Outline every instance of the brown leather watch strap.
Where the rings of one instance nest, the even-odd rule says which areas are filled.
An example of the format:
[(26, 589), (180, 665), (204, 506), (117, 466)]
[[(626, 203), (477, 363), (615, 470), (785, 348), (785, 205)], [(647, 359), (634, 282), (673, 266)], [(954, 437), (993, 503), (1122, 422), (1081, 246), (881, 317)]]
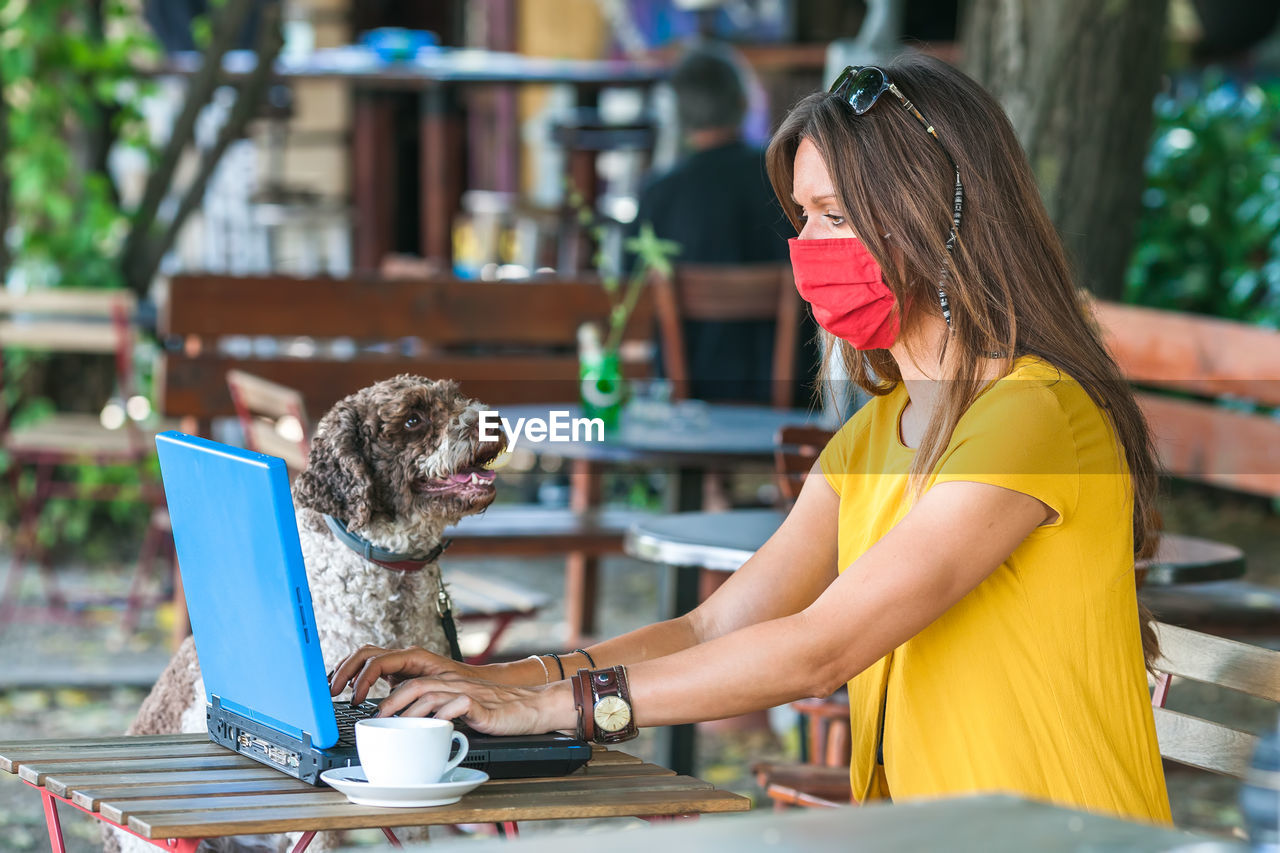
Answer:
[[(611, 667), (591, 670), (587, 673), (589, 680), (584, 683), (583, 697), (590, 697), (589, 705), (584, 702), (584, 715), (589, 716), (593, 724), (594, 741), (603, 744), (619, 743), (637, 737), (638, 731), (634, 717), (625, 667), (618, 665)], [(626, 720), (621, 728), (611, 727), (598, 715), (606, 702), (608, 709), (604, 716), (616, 726), (616, 717), (620, 715)]]
[(595, 735), (594, 712), (594, 694), (591, 689), (590, 684), (591, 671), (587, 669), (580, 669), (571, 679), (575, 706), (577, 711), (577, 729), (576, 733), (579, 739), (587, 741), (593, 741)]

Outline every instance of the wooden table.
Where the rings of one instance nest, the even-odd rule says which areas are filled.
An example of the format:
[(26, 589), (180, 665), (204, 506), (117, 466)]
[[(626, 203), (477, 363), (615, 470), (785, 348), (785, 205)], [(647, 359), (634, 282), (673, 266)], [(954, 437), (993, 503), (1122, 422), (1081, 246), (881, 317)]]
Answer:
[(567, 777), (488, 781), (453, 805), (430, 808), (381, 808), (353, 805), (340, 793), (327, 787), (314, 787), (211, 743), (205, 735), (128, 736), (0, 743), (0, 769), (15, 774), (42, 794), (53, 851), (64, 851), (57, 806), (63, 802), (108, 824), (122, 828), (163, 849), (193, 853), (200, 839), (252, 833), (298, 832), (381, 827), (392, 838), (390, 827), (483, 823), (505, 824), (514, 830), (516, 821), (576, 818), (631, 817), (659, 820), (750, 809), (750, 800), (617, 751), (597, 747), (589, 764)]
[[(649, 853), (656, 850), (733, 851), (737, 853), (805, 853), (832, 850), (866, 853), (945, 850), (954, 853), (1078, 853), (1108, 851), (1139, 853), (1180, 850), (1191, 853), (1247, 853), (1248, 846), (1241, 842), (1207, 838), (1168, 828), (1078, 811), (1009, 796), (978, 796), (834, 809), (802, 809), (784, 813), (758, 812), (728, 820), (715, 820), (642, 832), (595, 833), (585, 837), (545, 837), (523, 841), (519, 848), (526, 853)], [(436, 847), (439, 851), (466, 850), (475, 853), (495, 853), (503, 848), (491, 840), (443, 845)]]

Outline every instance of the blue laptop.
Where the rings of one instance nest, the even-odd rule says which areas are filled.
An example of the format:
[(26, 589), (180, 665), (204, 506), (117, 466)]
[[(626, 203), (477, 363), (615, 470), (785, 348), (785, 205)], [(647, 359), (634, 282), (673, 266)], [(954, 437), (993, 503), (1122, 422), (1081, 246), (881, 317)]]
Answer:
[[(354, 706), (331, 699), (314, 617), (285, 464), (281, 459), (168, 430), (155, 438), (191, 626), (206, 688), (208, 731), (213, 741), (312, 784), (320, 784), (319, 774), (329, 768), (358, 764), (354, 738), (354, 721), (376, 712), (376, 702)], [(482, 770), (494, 778), (565, 775), (585, 763), (592, 751), (586, 742), (561, 734), (497, 737), (463, 729), (471, 747), (462, 765)]]

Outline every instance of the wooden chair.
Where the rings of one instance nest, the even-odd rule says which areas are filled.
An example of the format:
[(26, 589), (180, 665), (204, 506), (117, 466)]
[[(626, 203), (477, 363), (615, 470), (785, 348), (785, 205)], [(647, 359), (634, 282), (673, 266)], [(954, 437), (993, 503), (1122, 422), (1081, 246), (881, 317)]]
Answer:
[[(41, 515), (51, 499), (109, 500), (129, 496), (131, 486), (108, 484), (86, 487), (66, 473), (77, 466), (125, 464), (141, 466), (151, 452), (153, 433), (126, 416), (115, 429), (104, 425), (99, 411), (58, 411), (30, 423), (14, 424), (3, 384), (8, 374), (2, 354), (20, 351), (108, 357), (114, 360), (117, 395), (125, 401), (136, 395), (133, 366), (135, 298), (129, 291), (62, 288), (15, 293), (0, 289), (0, 399), (0, 442), (10, 458), (8, 473), (19, 516), (13, 544), (12, 564), (0, 600), (0, 625), (12, 619), (18, 607), (24, 568), (30, 558), (36, 561), (45, 593), (45, 607), (32, 608), (43, 615), (69, 616), (68, 602), (58, 585), (47, 552), (36, 539)], [(160, 524), (150, 524), (127, 600), (124, 626), (131, 629), (142, 604), (141, 580), (151, 567), (151, 557), (168, 534)], [(143, 499), (157, 506), (164, 498), (158, 484), (144, 482)], [(25, 473), (30, 473), (31, 487), (24, 489)]]
[[(1162, 655), (1153, 663), (1156, 675), (1152, 701), (1160, 755), (1170, 762), (1244, 780), (1260, 738), (1223, 724), (1164, 708), (1175, 676), (1255, 696), (1274, 703), (1280, 703), (1280, 652), (1163, 623), (1157, 623)], [(851, 794), (847, 767), (792, 765), (760, 765), (756, 775), (777, 805), (834, 806), (850, 803)]]
[(246, 448), (284, 459), (292, 475), (306, 468), (309, 453), (311, 427), (302, 395), (294, 389), (241, 370), (234, 369), (227, 372), (227, 385), (243, 434)]
[(834, 431), (809, 425), (795, 425), (782, 428), (775, 437), (775, 479), (779, 494), (780, 504), (788, 508), (794, 504), (806, 479), (822, 450), (834, 435)]
[(1174, 677), (1205, 683), (1258, 697), (1274, 703), (1280, 703), (1280, 652), (1159, 622), (1157, 626), (1162, 655), (1154, 664), (1157, 676), (1152, 699), (1161, 754), (1169, 761), (1240, 779), (1246, 776), (1259, 737), (1219, 723), (1168, 710), (1165, 706)]
[(776, 321), (770, 401), (775, 408), (789, 408), (794, 400), (796, 353), (800, 321), (800, 300), (793, 281), (790, 264), (725, 265), (684, 264), (676, 266), (671, 277), (655, 274), (653, 280), (655, 308), (661, 332), (663, 361), (672, 384), (673, 398), (689, 398), (690, 377), (683, 331), (685, 321), (715, 321), (720, 322), (766, 320)]
[[(835, 806), (850, 801), (848, 767), (851, 734), (847, 693), (843, 689), (825, 699), (810, 698), (791, 703), (790, 707), (800, 715), (804, 731), (806, 760), (802, 762), (761, 762), (753, 768), (758, 782), (779, 809), (788, 806)], [(781, 428), (775, 437), (775, 474), (780, 506), (788, 509), (794, 504), (807, 477), (822, 450), (834, 435), (834, 431), (809, 425), (794, 425)]]

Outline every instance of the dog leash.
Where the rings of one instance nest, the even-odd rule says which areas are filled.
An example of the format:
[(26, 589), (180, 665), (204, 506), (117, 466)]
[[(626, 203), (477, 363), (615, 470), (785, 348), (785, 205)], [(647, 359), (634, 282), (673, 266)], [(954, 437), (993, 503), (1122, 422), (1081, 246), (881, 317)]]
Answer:
[(438, 613), (441, 619), (442, 626), (450, 649), (451, 656), (455, 661), (462, 662), (463, 657), (458, 640), (457, 626), (452, 611), (452, 602), (441, 576), (436, 600)]
[[(436, 562), (452, 543), (450, 539), (441, 540), (430, 552), (423, 556), (392, 552), (377, 547), (348, 529), (345, 523), (325, 513), (324, 518), (329, 529), (340, 542), (360, 554), (367, 560), (387, 569), (404, 572), (417, 572), (425, 566)], [(457, 626), (453, 614), (452, 600), (448, 593), (441, 575), (436, 600), (436, 606), (449, 647), (451, 657), (456, 661), (464, 661), (458, 640)]]

